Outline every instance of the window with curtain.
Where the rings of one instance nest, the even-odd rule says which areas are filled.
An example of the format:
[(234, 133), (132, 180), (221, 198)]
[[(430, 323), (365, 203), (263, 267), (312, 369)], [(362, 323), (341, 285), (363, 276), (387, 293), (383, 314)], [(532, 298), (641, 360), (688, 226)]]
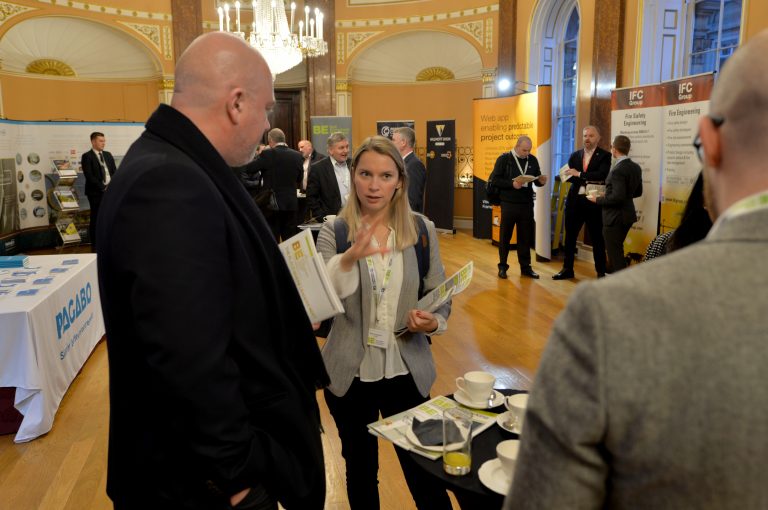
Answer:
[(573, 8), (568, 21), (560, 48), (562, 67), (558, 77), (559, 85), (559, 99), (556, 103), (554, 115), (556, 124), (554, 151), (552, 162), (553, 175), (557, 175), (557, 171), (566, 163), (575, 145), (576, 113), (576, 89), (578, 50), (579, 16), (576, 8)]

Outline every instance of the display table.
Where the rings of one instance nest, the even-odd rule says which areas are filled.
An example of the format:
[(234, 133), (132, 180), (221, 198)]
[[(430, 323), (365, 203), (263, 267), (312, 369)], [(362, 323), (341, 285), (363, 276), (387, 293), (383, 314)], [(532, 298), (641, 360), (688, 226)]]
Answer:
[(14, 406), (24, 416), (14, 440), (18, 443), (31, 440), (51, 430), (56, 412), (65, 393), (105, 331), (99, 295), (96, 256), (92, 254), (32, 256), (28, 268), (0, 270), (0, 387), (15, 388)]

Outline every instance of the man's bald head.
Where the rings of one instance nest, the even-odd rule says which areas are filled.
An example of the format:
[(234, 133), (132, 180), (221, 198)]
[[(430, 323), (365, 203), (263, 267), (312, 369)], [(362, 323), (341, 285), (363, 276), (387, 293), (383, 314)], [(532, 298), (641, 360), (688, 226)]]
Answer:
[[(736, 201), (760, 190), (768, 189), (768, 146), (765, 142), (765, 134), (768, 130), (768, 91), (764, 78), (768, 73), (768, 30), (765, 30), (742, 46), (726, 62), (713, 90), (710, 106), (710, 115), (702, 117), (699, 124), (705, 159), (705, 179), (707, 200), (711, 213), (716, 217)], [(716, 126), (720, 119), (723, 125)]]
[(263, 57), (240, 38), (225, 32), (212, 32), (203, 35), (194, 40), (179, 59), (176, 68), (174, 93), (171, 105), (189, 118), (205, 135), (231, 167), (242, 165), (252, 160), (258, 142), (269, 125), (266, 119), (267, 111), (271, 109), (274, 103), (271, 73)]

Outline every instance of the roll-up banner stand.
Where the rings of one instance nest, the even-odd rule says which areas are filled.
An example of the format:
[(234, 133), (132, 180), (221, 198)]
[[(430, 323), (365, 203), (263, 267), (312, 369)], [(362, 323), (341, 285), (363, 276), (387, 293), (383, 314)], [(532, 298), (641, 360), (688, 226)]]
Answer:
[(494, 208), (487, 201), (485, 195), (485, 184), (493, 169), (496, 160), (502, 153), (512, 150), (518, 138), (523, 135), (530, 136), (533, 145), (532, 152), (539, 161), (542, 173), (549, 176), (548, 185), (535, 188), (534, 216), (536, 223), (536, 240), (535, 245), (537, 256), (547, 259), (551, 258), (551, 191), (553, 182), (551, 174), (551, 85), (538, 85), (537, 91), (500, 98), (478, 99), (473, 100), (473, 121), (474, 177), (473, 236), (479, 238), (491, 238), (498, 242), (499, 226), (494, 219), (500, 217), (499, 207)]
[(387, 120), (385, 121), (377, 121), (376, 129), (376, 133), (381, 136), (387, 137), (391, 140), (392, 138), (394, 128), (403, 127), (408, 127), (415, 130), (415, 122), (412, 120)]
[(327, 142), (330, 135), (336, 132), (342, 132), (349, 142), (351, 152), (353, 147), (352, 134), (352, 117), (346, 116), (312, 116), (310, 119), (311, 141), (314, 149), (322, 155), (327, 156)]
[(438, 230), (455, 233), (454, 222), (454, 204), (456, 155), (455, 120), (440, 120), (436, 121), (427, 121), (427, 162), (426, 166), (427, 174), (425, 200), (425, 215), (433, 221)]

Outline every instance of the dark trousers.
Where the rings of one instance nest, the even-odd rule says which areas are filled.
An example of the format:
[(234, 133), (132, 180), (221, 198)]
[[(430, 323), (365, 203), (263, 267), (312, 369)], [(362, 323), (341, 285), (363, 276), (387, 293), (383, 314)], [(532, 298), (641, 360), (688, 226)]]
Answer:
[(524, 204), (501, 202), (501, 209), (500, 233), (499, 246), (499, 267), (506, 270), (508, 266), (507, 262), (509, 249), (509, 244), (514, 229), (517, 228), (517, 240), (516, 244), (518, 261), (521, 269), (529, 268), (531, 264), (530, 245), (531, 243), (533, 223), (533, 204)]
[(270, 215), (267, 216), (267, 220), (274, 237), (278, 242), (283, 241), (295, 235), (298, 231), (296, 216), (297, 212), (295, 211), (286, 211), (281, 210), (277, 211), (272, 211)]
[(563, 268), (567, 270), (573, 270), (576, 248), (576, 243), (579, 232), (585, 223), (592, 243), (595, 268), (598, 274), (604, 274), (606, 270), (606, 261), (605, 246), (602, 229), (602, 214), (601, 207), (591, 202), (582, 194), (575, 197), (571, 196), (567, 199), (565, 211), (565, 244), (564, 248), (565, 258)]
[[(410, 374), (374, 382), (361, 382), (357, 377), (343, 397), (337, 397), (326, 389), (324, 393), (327, 404), (336, 424), (342, 444), (342, 455), (346, 462), (346, 473), (347, 489), (351, 510), (375, 510), (380, 508), (378, 488), (378, 439), (368, 432), (367, 425), (379, 419), (379, 413), (385, 417), (407, 410), (429, 400), (420, 394)], [(451, 503), (445, 490), (437, 479), (419, 467), (405, 450), (394, 447), (408, 486), (418, 509), (451, 509)]]
[(89, 239), (92, 253), (96, 251), (96, 229), (98, 212), (100, 207), (100, 203), (102, 199), (103, 194), (98, 194), (96, 195), (87, 195), (89, 201), (90, 207)]
[(624, 242), (632, 224), (626, 225), (618, 222), (613, 225), (603, 225), (603, 233), (608, 259), (610, 264), (611, 272), (616, 272), (626, 267), (626, 263), (624, 255)]

